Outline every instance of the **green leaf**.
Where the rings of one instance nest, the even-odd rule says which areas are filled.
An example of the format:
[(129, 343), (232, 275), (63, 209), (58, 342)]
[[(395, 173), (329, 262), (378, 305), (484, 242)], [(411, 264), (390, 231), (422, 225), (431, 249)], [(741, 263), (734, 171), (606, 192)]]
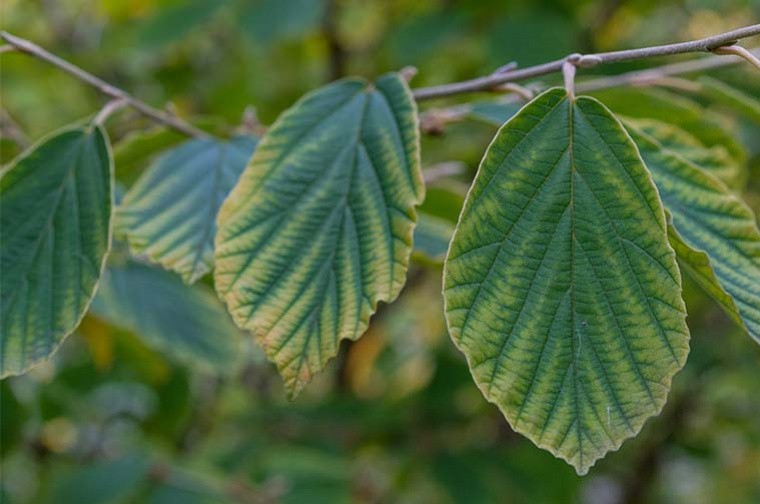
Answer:
[(0, 248), (0, 297), (1, 301), (0, 376), (19, 374), (52, 355), (61, 343), (79, 324), (91, 301), (103, 270), (111, 239), (111, 214), (113, 194), (113, 171), (108, 141), (103, 130), (98, 127), (68, 129), (57, 133), (38, 144), (3, 170), (0, 180), (0, 226), (2, 230), (2, 244)]
[(246, 34), (263, 45), (269, 45), (291, 39), (301, 39), (312, 30), (318, 27), (323, 15), (325, 4), (324, 0), (260, 0), (256, 2), (245, 3), (237, 18)]
[(719, 180), (685, 158), (663, 146), (659, 141), (632, 124), (626, 124), (655, 180), (661, 197), (670, 215), (670, 240), (682, 263), (700, 285), (720, 303), (731, 317), (760, 343), (760, 234), (752, 211)]
[(755, 123), (760, 124), (760, 101), (753, 97), (719, 80), (706, 76), (702, 76), (697, 80), (701, 85), (702, 94), (719, 104), (736, 113), (742, 115)]
[(94, 504), (109, 504), (129, 502), (139, 493), (141, 484), (148, 481), (151, 462), (145, 454), (134, 454), (111, 460), (102, 461), (78, 466), (57, 466), (58, 472), (54, 475), (52, 487), (48, 496), (44, 501), (50, 504), (65, 504), (75, 502)]
[(735, 190), (740, 190), (747, 184), (747, 171), (734, 159), (723, 146), (718, 145), (708, 148), (690, 134), (672, 124), (653, 119), (625, 119), (625, 124), (634, 126), (643, 132), (655, 138), (666, 149), (682, 156), (718, 178), (731, 188)]
[(573, 465), (583, 475), (596, 461), (640, 430), (646, 419), (659, 412), (664, 405), (673, 375), (683, 366), (688, 352), (688, 333), (675, 254), (668, 244), (665, 217), (653, 183), (628, 134), (606, 108), (591, 97), (568, 98), (564, 90), (552, 89), (539, 96), (502, 127), (485, 154), (451, 243), (444, 271), (446, 316), (452, 338), (466, 356), (476, 382), (487, 399), (499, 407), (515, 430)]
[(289, 396), (294, 397), (337, 351), (340, 339), (357, 339), (364, 331), (379, 301), (392, 302), (405, 282), (416, 218), (415, 207), (423, 198), (424, 190), (419, 158), (419, 137), (416, 107), (406, 83), (395, 73), (381, 77), (374, 86), (361, 79), (345, 79), (308, 94), (280, 117), (260, 143), (252, 159), (219, 213), (215, 273), (216, 289), (240, 327), (250, 330), (283, 376)]
[(418, 223), (414, 233), (414, 250), (427, 260), (436, 263), (441, 263), (445, 257), (451, 237), (453, 233), (454, 226), (447, 220), (426, 214), (420, 213)]
[(673, 93), (659, 89), (645, 88), (633, 88), (627, 87), (610, 89), (593, 93), (601, 100), (615, 113), (633, 118), (651, 118), (675, 125), (689, 133), (707, 147), (719, 145), (725, 147), (734, 159), (740, 162), (746, 161), (746, 151), (735, 135), (730, 132), (719, 116), (705, 109), (693, 101)]
[(216, 219), (221, 204), (237, 181), (254, 149), (256, 141), (248, 137), (237, 137), (228, 142), (211, 139), (190, 140), (158, 159), (126, 194), (116, 213), (116, 234), (126, 238), (134, 255), (143, 255), (166, 268), (178, 272), (187, 283), (193, 283), (213, 268), (213, 242), (216, 231)]
[(202, 285), (186, 286), (176, 274), (135, 262), (131, 261), (122, 264), (112, 264), (106, 271), (97, 295), (92, 305), (91, 314), (116, 326), (140, 335), (147, 343), (185, 363), (224, 373), (233, 371), (238, 360), (240, 335), (212, 292)]

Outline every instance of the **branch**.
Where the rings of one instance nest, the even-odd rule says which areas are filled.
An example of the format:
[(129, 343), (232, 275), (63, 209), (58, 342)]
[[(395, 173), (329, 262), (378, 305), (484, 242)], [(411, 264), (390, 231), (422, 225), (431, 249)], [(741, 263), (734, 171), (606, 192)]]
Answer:
[(489, 91), (505, 83), (560, 72), (565, 62), (570, 62), (579, 67), (586, 68), (604, 64), (629, 61), (659, 56), (699, 52), (711, 52), (718, 48), (734, 45), (738, 40), (760, 34), (760, 24), (756, 24), (714, 36), (692, 41), (644, 48), (582, 55), (578, 54), (572, 54), (554, 61), (526, 68), (494, 73), (490, 75), (469, 80), (429, 87), (419, 88), (413, 91), (414, 96), (417, 101), (479, 91)]
[(155, 121), (166, 125), (186, 135), (194, 137), (207, 137), (208, 134), (175, 116), (150, 106), (127, 93), (127, 92), (112, 85), (74, 65), (60, 58), (31, 42), (2, 31), (0, 36), (5, 42), (18, 51), (50, 64), (73, 76), (79, 80), (95, 88), (105, 95), (117, 100), (121, 100), (126, 104), (145, 116)]

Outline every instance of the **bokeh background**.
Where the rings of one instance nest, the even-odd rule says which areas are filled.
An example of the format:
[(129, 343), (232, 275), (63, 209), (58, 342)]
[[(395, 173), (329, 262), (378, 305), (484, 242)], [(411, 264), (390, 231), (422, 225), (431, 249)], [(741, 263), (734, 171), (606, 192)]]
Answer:
[[(155, 348), (139, 334), (91, 315), (53, 358), (26, 375), (0, 382), (0, 500), (4, 503), (214, 502), (371, 503), (620, 503), (625, 502), (760, 503), (760, 347), (745, 335), (690, 281), (685, 288), (692, 338), (690, 359), (675, 381), (667, 406), (642, 432), (579, 479), (569, 466), (512, 432), (498, 410), (483, 399), (446, 332), (440, 292), (440, 264), (417, 260), (400, 300), (381, 309), (360, 341), (347, 346), (295, 403), (286, 401), (277, 373), (241, 335), (242, 357), (222, 373), (200, 369)], [(256, 0), (1, 0), (0, 28), (34, 41), (156, 106), (166, 106), (210, 131), (226, 134), (241, 126), (256, 129), (267, 124), (305, 92), (344, 75), (374, 76), (412, 64), (419, 69), (414, 87), (483, 75), (512, 60), (524, 67), (575, 52), (609, 50), (691, 39), (759, 22), (759, 0)], [(0, 69), (2, 163), (7, 163), (27, 143), (96, 111), (106, 102), (97, 92), (49, 66), (19, 54), (3, 54)], [(443, 135), (423, 138), (424, 165), (455, 161), (466, 168), (460, 176), (436, 183), (428, 190), (427, 211), (452, 220), (494, 128), (472, 122), (449, 126)], [(107, 122), (115, 146), (117, 179), (127, 187), (160, 149), (180, 139), (123, 110)], [(749, 153), (747, 199), (760, 208), (760, 129), (730, 116)], [(734, 68), (714, 73), (760, 99), (760, 73)], [(618, 72), (659, 63), (647, 60), (603, 69)]]

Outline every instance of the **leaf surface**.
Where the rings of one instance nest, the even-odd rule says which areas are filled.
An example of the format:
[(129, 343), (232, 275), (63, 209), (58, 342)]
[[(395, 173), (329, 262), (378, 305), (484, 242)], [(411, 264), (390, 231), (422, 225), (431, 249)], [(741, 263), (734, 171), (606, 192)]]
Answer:
[(419, 159), (419, 137), (416, 107), (406, 84), (397, 74), (387, 74), (372, 85), (360, 79), (345, 79), (310, 93), (279, 118), (259, 144), (254, 156), (219, 213), (215, 273), (216, 289), (240, 327), (251, 331), (282, 375), (291, 398), (336, 354), (341, 339), (355, 339), (363, 333), (379, 301), (389, 302), (397, 296), (405, 280), (416, 219), (415, 206), (422, 201), (424, 190)]
[(2, 233), (0, 276), (1, 321), (0, 346), (0, 376), (19, 374), (52, 355), (61, 343), (79, 324), (92, 299), (103, 270), (111, 239), (111, 214), (113, 194), (113, 178), (111, 156), (105, 133), (99, 128), (77, 128), (64, 130), (44, 140), (3, 170), (0, 180), (0, 226)]
[(143, 255), (166, 268), (178, 272), (187, 283), (193, 283), (213, 268), (213, 242), (216, 231), (216, 219), (220, 206), (237, 181), (255, 147), (255, 140), (248, 137), (237, 137), (228, 142), (211, 139), (190, 140), (158, 159), (126, 194), (117, 209), (116, 234), (125, 237), (133, 254)]
[(682, 367), (689, 349), (679, 274), (673, 251), (668, 244), (664, 213), (653, 182), (625, 130), (604, 106), (590, 97), (568, 98), (563, 89), (552, 89), (536, 98), (501, 128), (484, 157), (451, 242), (444, 271), (445, 312), (451, 336), (467, 358), (473, 377), (487, 399), (499, 407), (515, 430), (573, 465), (583, 475), (595, 461), (639, 431), (647, 418), (659, 412), (664, 405), (673, 375)]
[(91, 310), (93, 315), (118, 327), (138, 334), (150, 345), (190, 365), (195, 365), (221, 373), (226, 373), (234, 369), (238, 359), (240, 334), (213, 293), (203, 285), (186, 286), (176, 274), (133, 261), (127, 261), (121, 264), (113, 264), (107, 268)]
[(632, 124), (626, 125), (639, 148), (642, 157), (652, 173), (664, 204), (670, 215), (670, 240), (679, 258), (700, 285), (720, 303), (730, 316), (760, 343), (760, 233), (752, 211), (718, 179), (677, 153), (666, 148), (657, 140)]

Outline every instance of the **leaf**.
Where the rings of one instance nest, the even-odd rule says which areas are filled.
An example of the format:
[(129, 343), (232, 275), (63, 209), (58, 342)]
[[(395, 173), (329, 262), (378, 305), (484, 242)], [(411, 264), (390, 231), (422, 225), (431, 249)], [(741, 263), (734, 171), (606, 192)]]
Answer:
[(678, 268), (667, 238), (664, 213), (649, 175), (627, 133), (606, 108), (591, 97), (568, 98), (563, 89), (552, 89), (537, 97), (501, 128), (485, 155), (452, 239), (444, 271), (445, 311), (451, 337), (466, 356), (476, 382), (487, 399), (499, 407), (515, 430), (575, 466), (578, 474), (585, 474), (595, 461), (639, 431), (647, 418), (659, 412), (664, 405), (673, 375), (683, 366), (688, 352), (688, 336)]
[(673, 93), (659, 89), (645, 88), (614, 88), (593, 93), (601, 100), (615, 113), (633, 118), (651, 118), (675, 125), (692, 135), (703, 144), (708, 147), (719, 145), (725, 147), (734, 159), (742, 164), (746, 159), (746, 153), (743, 146), (721, 121), (719, 116), (703, 108), (693, 101)]
[(1, 305), (0, 376), (16, 375), (24, 372), (37, 363), (50, 357), (66, 337), (76, 329), (88, 307), (95, 292), (110, 247), (111, 235), (111, 213), (113, 194), (113, 172), (108, 141), (103, 130), (98, 127), (66, 129), (47, 138), (5, 168), (0, 176), (0, 226), (2, 230), (0, 290)]
[(130, 261), (123, 264), (113, 264), (107, 269), (91, 310), (93, 315), (120, 328), (134, 332), (143, 337), (147, 343), (185, 363), (224, 373), (234, 370), (239, 354), (239, 334), (213, 293), (204, 286), (186, 286), (175, 274)]
[(719, 80), (706, 76), (701, 76), (698, 80), (701, 86), (702, 93), (707, 97), (712, 99), (719, 104), (743, 116), (757, 124), (760, 124), (760, 101), (733, 87)]
[(414, 251), (429, 261), (436, 263), (442, 263), (448, 249), (449, 242), (453, 232), (454, 226), (447, 220), (426, 214), (420, 213), (418, 223), (414, 233)]
[(228, 142), (211, 139), (190, 140), (158, 159), (127, 193), (116, 213), (116, 233), (126, 238), (134, 255), (146, 255), (150, 260), (179, 273), (187, 283), (193, 283), (213, 268), (213, 242), (216, 231), (216, 218), (221, 204), (237, 181), (254, 149), (257, 141), (248, 137), (237, 137)]
[(216, 246), (215, 286), (239, 327), (250, 330), (283, 376), (289, 396), (294, 397), (337, 351), (341, 339), (357, 339), (364, 331), (379, 301), (392, 302), (404, 284), (412, 245), (412, 234), (416, 219), (415, 208), (423, 198), (424, 190), (419, 158), (419, 137), (416, 107), (406, 84), (397, 74), (387, 74), (372, 85), (360, 79), (344, 79), (307, 95), (280, 117), (260, 143), (252, 159), (219, 213)]
[(139, 493), (141, 484), (148, 480), (151, 461), (145, 454), (130, 454), (117, 459), (103, 461), (77, 466), (57, 466), (49, 496), (45, 501), (51, 504), (78, 502), (92, 504), (103, 504), (129, 502)]
[(694, 137), (685, 131), (672, 124), (652, 119), (625, 119), (625, 125), (633, 125), (646, 134), (655, 138), (666, 149), (682, 156), (688, 160), (714, 175), (734, 190), (740, 190), (747, 184), (747, 173), (739, 163), (731, 157), (725, 147), (718, 145), (707, 148)]
[(245, 33), (261, 44), (266, 46), (286, 40), (292, 40), (301, 39), (312, 30), (318, 27), (325, 8), (325, 0), (260, 0), (256, 2), (245, 3), (237, 18)]
[(677, 153), (666, 148), (657, 140), (632, 124), (626, 124), (627, 128), (638, 146), (642, 157), (652, 173), (662, 199), (670, 215), (670, 240), (679, 258), (700, 285), (723, 306), (727, 313), (755, 339), (760, 343), (760, 234), (752, 211), (719, 180)]

